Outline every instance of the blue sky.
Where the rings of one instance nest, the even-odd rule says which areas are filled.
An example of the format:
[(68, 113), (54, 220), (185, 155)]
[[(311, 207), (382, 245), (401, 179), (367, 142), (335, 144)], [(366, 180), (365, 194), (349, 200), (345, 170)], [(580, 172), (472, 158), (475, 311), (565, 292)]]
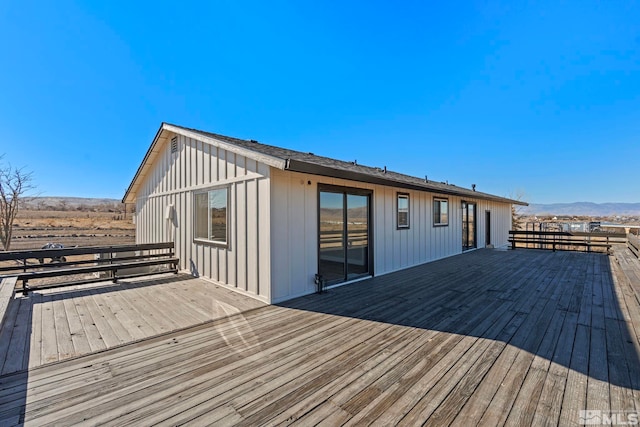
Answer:
[(121, 198), (162, 121), (375, 166), (463, 186), (503, 196), (522, 193), (530, 203), (586, 201), (599, 202), (640, 202), (640, 4), (626, 1), (455, 2), (323, 1), (281, 1), (257, 2), (225, 1), (190, 2), (58, 1), (3, 0), (0, 4), (0, 45), (3, 53), (0, 69), (0, 151), (11, 164), (32, 170), (41, 195)]

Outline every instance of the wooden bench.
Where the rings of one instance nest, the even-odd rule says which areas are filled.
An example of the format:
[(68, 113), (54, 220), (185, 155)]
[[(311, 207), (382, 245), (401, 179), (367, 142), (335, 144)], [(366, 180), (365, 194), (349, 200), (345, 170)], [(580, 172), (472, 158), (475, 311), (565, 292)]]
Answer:
[[(47, 288), (60, 287), (109, 280), (116, 282), (120, 279), (165, 273), (178, 273), (179, 258), (174, 257), (174, 243), (163, 243), (75, 248), (52, 249), (6, 252), (0, 252), (0, 261), (17, 261), (17, 265), (2, 267), (1, 271), (9, 272), (0, 278), (13, 277), (22, 282), (22, 292), (26, 295), (30, 290)], [(63, 276), (97, 273), (109, 272), (111, 276), (107, 278), (103, 277), (88, 278), (60, 283), (39, 285), (35, 288), (29, 285), (30, 280)], [(99, 255), (104, 257), (96, 259), (46, 263), (40, 261), (46, 259), (56, 260), (79, 255)], [(155, 271), (149, 271), (134, 273), (125, 271), (131, 269), (163, 265), (168, 267)], [(29, 263), (30, 259), (38, 260), (38, 263)], [(113, 256), (123, 252), (125, 256)], [(129, 252), (135, 252), (135, 255), (128, 255)], [(146, 251), (155, 251), (152, 253), (142, 253)]]

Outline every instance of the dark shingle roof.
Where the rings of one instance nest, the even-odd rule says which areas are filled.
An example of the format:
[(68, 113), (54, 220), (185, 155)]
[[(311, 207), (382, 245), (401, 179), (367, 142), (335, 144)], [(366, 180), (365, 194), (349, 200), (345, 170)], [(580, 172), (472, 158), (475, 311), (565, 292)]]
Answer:
[(194, 137), (198, 136), (224, 144), (231, 150), (236, 150), (245, 154), (255, 153), (255, 160), (267, 162), (271, 165), (285, 170), (356, 181), (456, 196), (523, 205), (527, 205), (526, 203), (444, 183), (424, 179), (403, 174), (382, 168), (362, 165), (284, 148), (260, 143), (256, 141), (240, 139), (166, 123), (162, 123), (156, 135), (123, 198), (123, 203), (132, 203), (144, 177), (149, 171), (163, 142), (168, 140), (168, 132), (178, 132), (182, 131), (189, 136)]
[(526, 203), (445, 183), (427, 180), (376, 167), (372, 167), (321, 156), (260, 143), (255, 141), (235, 138), (176, 125), (170, 125), (176, 127), (243, 148), (247, 150), (277, 158), (286, 161), (286, 170), (347, 179), (364, 182), (432, 192), (436, 193), (516, 204), (525, 205)]

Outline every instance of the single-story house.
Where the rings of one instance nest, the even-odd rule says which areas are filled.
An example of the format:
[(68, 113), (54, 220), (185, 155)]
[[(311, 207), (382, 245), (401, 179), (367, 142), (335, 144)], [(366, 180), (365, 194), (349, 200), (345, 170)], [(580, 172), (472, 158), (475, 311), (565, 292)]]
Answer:
[(174, 241), (182, 269), (266, 302), (275, 303), (314, 292), (319, 279), (328, 287), (392, 272), (477, 248), (506, 245), (511, 224), (511, 206), (522, 202), (444, 183), (405, 175), (382, 168), (366, 166), (264, 144), (163, 123), (160, 127), (123, 199), (124, 203), (135, 204), (136, 239), (138, 243)]

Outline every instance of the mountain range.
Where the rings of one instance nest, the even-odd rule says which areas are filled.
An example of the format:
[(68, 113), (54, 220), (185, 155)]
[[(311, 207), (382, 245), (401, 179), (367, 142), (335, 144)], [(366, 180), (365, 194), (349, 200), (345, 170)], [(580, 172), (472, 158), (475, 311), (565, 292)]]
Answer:
[(72, 197), (52, 197), (40, 196), (38, 197), (29, 197), (24, 199), (24, 205), (28, 208), (34, 208), (46, 206), (54, 208), (59, 208), (63, 206), (71, 209), (75, 209), (81, 206), (92, 208), (108, 205), (121, 204), (120, 200), (108, 198), (94, 198)]
[[(581, 202), (575, 202), (571, 203), (563, 203), (543, 204), (531, 203), (529, 206), (518, 208), (519, 213), (526, 215), (558, 215), (581, 216), (640, 216), (640, 203), (603, 203)], [(53, 207), (59, 207), (62, 205), (72, 209), (82, 206), (89, 207), (95, 207), (103, 205), (109, 205), (120, 204), (120, 200), (105, 198), (54, 197), (34, 197), (27, 200), (26, 205), (32, 208), (38, 206), (47, 205)]]
[(542, 204), (531, 203), (529, 206), (519, 209), (520, 213), (526, 215), (558, 215), (581, 216), (640, 216), (640, 203), (603, 203), (581, 202), (576, 202), (572, 203), (564, 203)]

